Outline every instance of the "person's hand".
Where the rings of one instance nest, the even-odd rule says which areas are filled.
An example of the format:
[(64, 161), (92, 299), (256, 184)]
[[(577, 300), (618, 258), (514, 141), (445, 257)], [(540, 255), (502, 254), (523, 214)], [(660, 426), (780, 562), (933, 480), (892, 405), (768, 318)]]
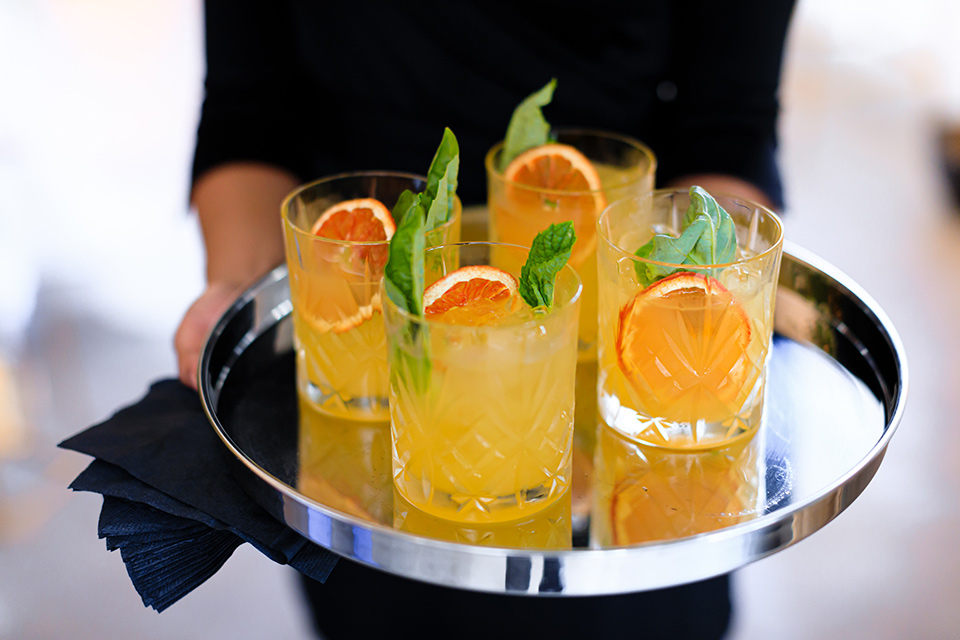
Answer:
[(283, 169), (255, 163), (228, 163), (207, 171), (193, 184), (191, 201), (196, 208), (203, 236), (207, 261), (206, 272), (207, 288), (185, 313), (175, 335), (174, 344), (178, 360), (179, 379), (196, 390), (198, 384), (197, 366), (204, 341), (218, 319), (248, 285), (284, 261), (284, 252), (280, 216), (280, 202), (297, 184), (297, 178)]
[(198, 363), (203, 344), (212, 328), (222, 315), (243, 291), (242, 287), (230, 284), (214, 283), (208, 285), (205, 290), (186, 312), (175, 334), (174, 343), (178, 361), (179, 380), (194, 389), (198, 388)]

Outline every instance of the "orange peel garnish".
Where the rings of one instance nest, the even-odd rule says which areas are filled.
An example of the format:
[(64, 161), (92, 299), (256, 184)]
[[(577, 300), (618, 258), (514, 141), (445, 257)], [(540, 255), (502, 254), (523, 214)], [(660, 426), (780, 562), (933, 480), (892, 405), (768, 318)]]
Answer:
[[(337, 333), (342, 333), (358, 326), (373, 317), (374, 313), (382, 312), (382, 306), (379, 293), (373, 293), (369, 304), (363, 305), (357, 305), (351, 300), (349, 304), (353, 307), (353, 312), (348, 315), (338, 317), (334, 322), (320, 314), (304, 314), (304, 316), (315, 330), (322, 333), (332, 332)], [(328, 316), (334, 316), (334, 311), (327, 311)]]
[(359, 242), (373, 242), (390, 240), (397, 229), (389, 209), (379, 200), (372, 198), (361, 198), (340, 202), (326, 209), (319, 217), (311, 229), (312, 234), (332, 239)]
[(463, 267), (450, 273), (434, 283), (424, 291), (424, 315), (442, 314), (454, 307), (461, 307), (478, 300), (498, 301), (503, 300), (517, 292), (518, 283), (515, 277), (507, 272), (491, 266), (479, 265)]
[(478, 326), (498, 324), (508, 318), (516, 318), (528, 308), (517, 295), (518, 285), (516, 278), (506, 271), (490, 266), (479, 265), (463, 267), (448, 274), (428, 287), (424, 293), (424, 314), (426, 318), (451, 324)]
[(616, 348), (619, 368), (644, 404), (647, 413), (670, 420), (686, 422), (723, 420), (736, 410), (735, 403), (748, 377), (750, 367), (746, 352), (751, 336), (749, 317), (735, 297), (716, 279), (699, 273), (678, 272), (650, 285), (637, 294), (621, 309), (617, 331)]
[(317, 263), (326, 264), (323, 274), (305, 278), (301, 285), (300, 303), (303, 315), (317, 332), (342, 333), (360, 325), (382, 310), (379, 293), (375, 292), (358, 301), (355, 288), (368, 289), (363, 283), (376, 281), (382, 273), (389, 251), (387, 243), (397, 228), (388, 208), (376, 198), (359, 198), (340, 202), (328, 208), (318, 218), (310, 231), (314, 235), (328, 239), (360, 244), (325, 245), (314, 248), (318, 252)]
[[(507, 198), (519, 208), (541, 208), (549, 201), (556, 201), (553, 206), (561, 206), (566, 211), (579, 213), (575, 221), (578, 240), (574, 248), (571, 263), (578, 264), (593, 251), (596, 245), (596, 222), (607, 203), (599, 173), (588, 158), (572, 146), (558, 143), (550, 143), (523, 152), (510, 162), (504, 174)], [(515, 188), (511, 183), (523, 185), (532, 189)], [(554, 192), (571, 192), (566, 194)]]

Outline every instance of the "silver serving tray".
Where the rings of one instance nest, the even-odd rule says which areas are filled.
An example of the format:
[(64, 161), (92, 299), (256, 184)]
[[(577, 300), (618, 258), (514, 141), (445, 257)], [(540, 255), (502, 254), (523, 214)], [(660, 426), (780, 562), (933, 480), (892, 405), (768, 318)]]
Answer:
[[(752, 519), (723, 529), (670, 541), (598, 549), (589, 538), (589, 509), (573, 507), (571, 548), (550, 549), (499, 547), (437, 539), (395, 528), (389, 518), (391, 493), (373, 486), (373, 495), (384, 494), (382, 502), (359, 516), (349, 500), (333, 500), (299, 491), (299, 412), (294, 381), (291, 309), (285, 266), (278, 268), (242, 295), (220, 320), (207, 340), (200, 362), (201, 399), (211, 423), (224, 444), (236, 476), (253, 499), (281, 521), (318, 544), (342, 556), (394, 574), (441, 585), (497, 593), (573, 596), (625, 593), (668, 587), (724, 574), (795, 544), (830, 522), (860, 495), (876, 472), (903, 413), (907, 384), (907, 368), (901, 341), (886, 315), (862, 289), (832, 266), (796, 246), (788, 246), (783, 259), (776, 310), (775, 335), (768, 378), (768, 411), (763, 428), (763, 501)], [(589, 484), (590, 466), (577, 468), (573, 471)], [(380, 475), (359, 481), (383, 484), (382, 462)]]

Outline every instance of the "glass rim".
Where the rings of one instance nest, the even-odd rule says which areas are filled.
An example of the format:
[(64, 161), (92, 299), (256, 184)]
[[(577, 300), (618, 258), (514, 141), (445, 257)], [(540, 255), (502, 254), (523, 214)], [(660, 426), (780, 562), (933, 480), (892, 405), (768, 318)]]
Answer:
[[(628, 135), (599, 129), (579, 128), (555, 128), (550, 131), (557, 134), (568, 134), (587, 135), (620, 142), (639, 151), (648, 161), (648, 169), (642, 172), (634, 179), (626, 183), (615, 185), (619, 188), (630, 186), (650, 176), (654, 176), (657, 168), (657, 159), (651, 148), (639, 140)], [(497, 169), (493, 165), (494, 158), (503, 148), (505, 141), (501, 140), (492, 146), (485, 155), (484, 164), (488, 177), (492, 177), (512, 187), (536, 193), (547, 194), (562, 194), (566, 196), (577, 196), (596, 195), (610, 189), (608, 188), (581, 190), (559, 190), (529, 185), (506, 179), (503, 172)]]
[[(284, 226), (288, 226), (294, 233), (304, 236), (309, 240), (347, 247), (369, 247), (388, 246), (391, 239), (372, 241), (354, 241), (330, 238), (314, 235), (309, 231), (300, 227), (291, 220), (289, 215), (291, 203), (306, 191), (318, 185), (345, 179), (357, 178), (384, 177), (407, 179), (426, 183), (428, 178), (423, 175), (408, 172), (381, 170), (365, 170), (338, 173), (323, 177), (298, 186), (284, 197), (280, 206), (281, 216)], [(429, 235), (453, 226), (456, 220), (456, 216), (452, 216), (445, 223), (425, 233)], [(455, 194), (455, 211), (457, 203), (462, 214), (462, 202)]]
[[(579, 274), (568, 262), (563, 266), (563, 271), (569, 271), (575, 279), (576, 289), (570, 299), (558, 309), (555, 304), (553, 309), (541, 318), (535, 318), (527, 321), (505, 325), (493, 325), (481, 326), (459, 325), (429, 319), (424, 316), (416, 315), (398, 306), (387, 294), (385, 284), (385, 278), (380, 281), (381, 302), (384, 307), (389, 305), (392, 311), (398, 314), (405, 321), (430, 327), (441, 326), (448, 330), (499, 331), (516, 330), (520, 328), (540, 324), (547, 318), (552, 317), (558, 312), (565, 311), (580, 301), (583, 293), (583, 281)], [(530, 248), (510, 243), (486, 241), (464, 241), (435, 246), (426, 249), (425, 253), (453, 247), (474, 246), (482, 245), (491, 246), (508, 247), (523, 250), (529, 254)]]
[(675, 268), (696, 273), (703, 271), (728, 267), (738, 264), (748, 264), (764, 259), (770, 255), (782, 250), (784, 242), (784, 230), (782, 221), (778, 215), (768, 207), (745, 198), (724, 193), (709, 194), (715, 198), (725, 198), (749, 207), (755, 210), (759, 209), (773, 220), (777, 229), (777, 235), (775, 239), (767, 249), (747, 258), (735, 260), (731, 262), (702, 265), (693, 265), (653, 260), (641, 257), (618, 246), (608, 235), (603, 224), (614, 207), (629, 202), (638, 202), (645, 198), (656, 199), (660, 197), (672, 196), (680, 194), (689, 195), (689, 188), (660, 188), (642, 196), (634, 196), (618, 200), (608, 205), (601, 213), (597, 220), (597, 235), (601, 239), (615, 251), (621, 255), (635, 262)]

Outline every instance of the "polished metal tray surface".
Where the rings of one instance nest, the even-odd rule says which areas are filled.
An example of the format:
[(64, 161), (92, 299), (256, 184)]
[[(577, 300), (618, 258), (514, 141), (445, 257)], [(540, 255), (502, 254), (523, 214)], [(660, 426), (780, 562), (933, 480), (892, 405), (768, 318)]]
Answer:
[(908, 379), (902, 345), (890, 321), (871, 298), (838, 270), (800, 248), (788, 245), (783, 259), (776, 310), (774, 343), (769, 365), (767, 412), (758, 438), (756, 502), (719, 529), (667, 541), (626, 544), (604, 537), (597, 519), (607, 511), (596, 504), (605, 488), (598, 481), (597, 434), (577, 432), (573, 487), (568, 503), (537, 521), (488, 528), (444, 523), (402, 505), (392, 492), (388, 425), (329, 420), (300, 406), (295, 389), (290, 300), (285, 267), (278, 268), (242, 295), (220, 320), (206, 343), (200, 362), (201, 396), (210, 421), (223, 443), (237, 478), (251, 496), (274, 516), (314, 542), (352, 560), (402, 576), (452, 587), (518, 595), (573, 596), (636, 592), (687, 583), (729, 572), (790, 546), (817, 531), (848, 507), (874, 477), (903, 412)]

